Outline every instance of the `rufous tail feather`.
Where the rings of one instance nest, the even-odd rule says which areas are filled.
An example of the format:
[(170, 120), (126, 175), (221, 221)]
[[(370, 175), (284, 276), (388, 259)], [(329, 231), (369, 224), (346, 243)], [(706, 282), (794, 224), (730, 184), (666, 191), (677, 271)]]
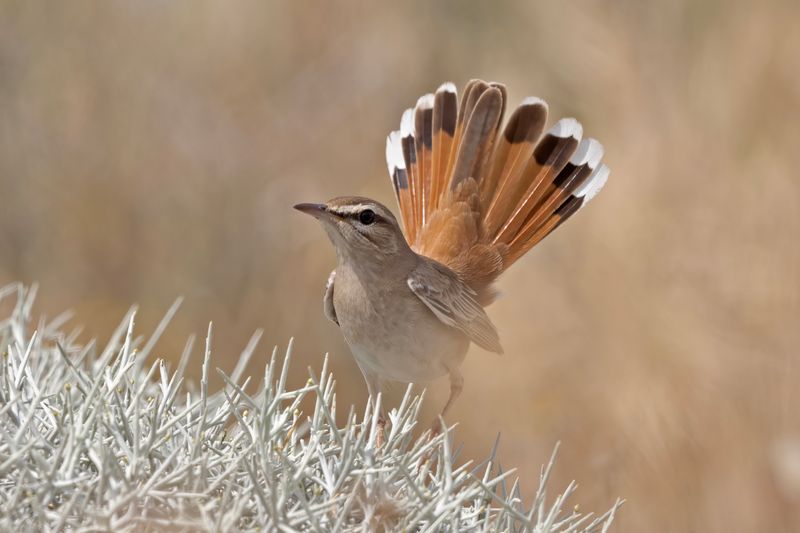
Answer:
[(484, 305), (493, 299), (492, 283), (501, 273), (591, 200), (608, 180), (609, 169), (601, 163), (604, 147), (594, 139), (582, 139), (582, 126), (573, 118), (561, 119), (545, 132), (548, 113), (548, 105), (537, 97), (528, 97), (512, 112), (507, 123), (501, 128), (507, 104), (507, 91), (502, 84), (471, 80), (465, 85), (460, 103), (453, 83), (444, 83), (435, 93), (425, 95), (403, 114), (399, 131), (391, 132), (387, 139), (386, 157), (406, 237), (415, 251), (449, 266), (477, 291)]

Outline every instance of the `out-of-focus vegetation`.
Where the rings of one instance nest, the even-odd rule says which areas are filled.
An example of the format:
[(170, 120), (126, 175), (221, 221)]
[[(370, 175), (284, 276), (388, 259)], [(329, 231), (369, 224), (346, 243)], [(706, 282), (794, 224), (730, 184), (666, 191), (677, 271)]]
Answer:
[[(511, 269), (499, 285), (505, 296), (488, 311), (501, 330), (506, 354), (500, 359), (474, 349), (464, 365), (466, 389), (450, 418), (459, 422), (467, 457), (484, 457), (498, 431), (503, 434), (502, 460), (532, 480), (557, 439), (565, 442), (557, 483), (574, 478), (604, 480), (585, 490), (590, 508), (601, 508), (619, 494), (630, 502), (616, 524), (618, 530), (789, 531), (800, 529), (800, 368), (797, 361), (800, 338), (800, 181), (795, 163), (800, 136), (800, 3), (785, 1), (631, 1), (338, 3), (260, 2), (143, 2), (71, 3), (3, 2), (0, 6), (0, 285), (13, 280), (41, 282), (44, 313), (73, 307), (90, 335), (108, 336), (133, 300), (142, 304), (141, 327), (148, 329), (178, 294), (186, 297), (185, 309), (158, 348), (165, 354), (179, 353), (187, 333), (204, 331), (207, 319), (216, 321), (218, 354), (238, 354), (255, 328), (263, 327), (270, 342), (282, 342), (297, 333), (295, 379), (330, 350), (341, 403), (363, 406), (367, 392), (339, 332), (321, 314), (322, 289), (335, 257), (321, 230), (289, 208), (293, 203), (355, 193), (393, 204), (383, 159), (385, 134), (396, 127), (403, 109), (444, 80), (495, 79), (507, 83), (512, 102), (532, 93), (549, 100), (553, 117), (573, 115), (605, 146), (612, 179), (598, 199)], [(445, 383), (432, 384), (429, 417), (448, 393)], [(263, 367), (267, 352), (255, 353), (250, 374)], [(186, 373), (199, 377), (199, 364)]]

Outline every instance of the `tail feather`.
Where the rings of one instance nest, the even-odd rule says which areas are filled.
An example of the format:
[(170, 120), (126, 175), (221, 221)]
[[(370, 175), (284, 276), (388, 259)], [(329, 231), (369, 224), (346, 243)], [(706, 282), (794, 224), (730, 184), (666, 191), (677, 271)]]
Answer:
[(506, 108), (508, 99), (507, 89), (505, 85), (501, 83), (497, 82), (489, 82), (490, 87), (495, 88), (500, 91), (502, 99), (502, 103), (498, 127), (502, 122), (505, 115)]
[(403, 114), (400, 130), (391, 133), (387, 139), (387, 163), (398, 202), (407, 239), (418, 252), (451, 267), (478, 291), (482, 302), (487, 303), (492, 299), (491, 283), (506, 269), (592, 199), (605, 184), (610, 171), (601, 162), (604, 147), (594, 139), (581, 140), (583, 127), (574, 119), (562, 119), (542, 135), (548, 114), (547, 103), (535, 97), (526, 98), (512, 114), (500, 133), (507, 100), (506, 88), (501, 84), (472, 80), (466, 84), (460, 102), (453, 83), (442, 84), (435, 93), (419, 98), (416, 106)]
[(401, 120), (401, 126), (400, 130), (402, 151), (406, 166), (409, 183), (410, 205), (410, 222), (409, 226), (412, 228), (411, 239), (415, 238), (418, 231), (422, 226), (420, 217), (417, 216), (418, 208), (418, 189), (421, 183), (419, 171), (417, 166), (416, 145), (414, 138), (414, 110), (410, 108), (403, 113)]
[(481, 182), (481, 200), (484, 211), (484, 228), (488, 235), (494, 236), (502, 224), (506, 221), (517, 204), (519, 199), (528, 187), (528, 183), (523, 179), (526, 166), (533, 153), (535, 144), (542, 132), (547, 116), (548, 108), (545, 102), (537, 98), (526, 98), (523, 102), (512, 114), (496, 144), (491, 170)]
[[(451, 190), (455, 190), (458, 185), (468, 178), (472, 178), (480, 182), (482, 170), (498, 126), (502, 104), (502, 92), (495, 88), (488, 88), (477, 100), (466, 125), (458, 150), (450, 181)], [(473, 90), (470, 96), (478, 92)]]
[(451, 151), (454, 145), (453, 141), (458, 113), (458, 105), (455, 86), (451, 83), (445, 83), (437, 89), (434, 99), (432, 125), (432, 162), (431, 193), (429, 199), (430, 213), (437, 209), (442, 193), (446, 190), (448, 181), (446, 173)]
[(416, 210), (415, 215), (420, 222), (421, 226), (425, 225), (429, 208), (431, 191), (432, 173), (432, 126), (434, 98), (434, 94), (426, 94), (418, 99), (414, 112), (414, 128), (415, 148), (417, 156), (417, 166), (420, 176), (420, 183), (415, 192), (415, 204)]
[(482, 80), (475, 79), (469, 81), (465, 87), (459, 111), (460, 122), (466, 124), (470, 118), (471, 114), (474, 109), (478, 99), (484, 92), (490, 88), (489, 84)]
[(598, 169), (594, 171), (586, 182), (568, 197), (544, 223), (530, 235), (528, 239), (520, 242), (509, 251), (509, 259), (512, 263), (521, 257), (574, 214), (587, 204), (604, 186), (610, 173), (609, 168), (601, 164)]
[(523, 182), (527, 184), (525, 191), (521, 196), (508, 195), (507, 200), (516, 204), (512, 214), (506, 218), (500, 230), (493, 238), (494, 243), (510, 243), (522, 226), (539, 204), (554, 188), (553, 182), (564, 167), (578, 146), (582, 133), (582, 128), (576, 119), (560, 119), (538, 142), (533, 152), (533, 156), (528, 159), (524, 173)]
[(449, 177), (452, 176), (458, 156), (460, 146), (470, 117), (477, 101), (477, 97), (490, 87), (481, 80), (473, 79), (466, 84), (460, 101), (453, 143), (454, 148), (451, 152), (446, 173), (448, 177), (447, 183), (451, 183)]
[(410, 235), (414, 230), (412, 225), (414, 220), (412, 211), (413, 205), (409, 185), (409, 181), (403, 151), (401, 132), (399, 131), (393, 131), (388, 135), (386, 143), (386, 157), (389, 173), (400, 209), (403, 228), (406, 235)]
[(592, 174), (598, 167), (603, 154), (603, 146), (594, 139), (584, 139), (579, 145), (577, 150), (551, 183), (545, 190), (543, 197), (535, 206), (521, 228), (509, 243), (509, 250), (512, 257), (519, 257), (531, 247), (526, 247), (527, 243), (536, 233), (551, 217), (573, 194), (578, 188), (588, 181)]

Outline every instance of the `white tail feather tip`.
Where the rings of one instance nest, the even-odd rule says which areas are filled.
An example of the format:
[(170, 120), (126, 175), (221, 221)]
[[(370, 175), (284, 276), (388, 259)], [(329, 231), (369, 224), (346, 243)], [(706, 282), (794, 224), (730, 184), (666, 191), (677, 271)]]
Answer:
[(417, 100), (416, 107), (418, 109), (432, 109), (434, 104), (434, 94), (429, 93), (422, 96)]
[(578, 197), (584, 196), (584, 204), (589, 202), (592, 198), (598, 194), (607, 181), (610, 174), (609, 168), (603, 164), (596, 170), (592, 174), (586, 182), (573, 194)]
[(578, 166), (586, 164), (592, 169), (596, 168), (602, 158), (604, 153), (604, 148), (596, 139), (588, 138), (583, 140), (579, 143), (578, 147), (573, 155), (570, 159), (571, 164)]
[(455, 84), (452, 82), (445, 82), (439, 86), (436, 92), (438, 93), (441, 92), (446, 92), (456, 94), (457, 90)]
[(544, 107), (546, 110), (549, 107), (546, 101), (538, 97), (534, 96), (528, 96), (521, 101), (520, 107), (525, 106), (533, 106), (538, 105)]
[(581, 125), (575, 118), (563, 118), (554, 124), (547, 133), (557, 137), (563, 138), (572, 137), (579, 139), (582, 137), (583, 130)]
[(390, 174), (393, 174), (395, 169), (405, 169), (405, 163), (402, 151), (401, 135), (399, 131), (392, 131), (387, 138), (386, 149), (386, 159)]
[(411, 108), (405, 110), (401, 118), (401, 125), (400, 129), (401, 137), (413, 136), (414, 132), (414, 110)]

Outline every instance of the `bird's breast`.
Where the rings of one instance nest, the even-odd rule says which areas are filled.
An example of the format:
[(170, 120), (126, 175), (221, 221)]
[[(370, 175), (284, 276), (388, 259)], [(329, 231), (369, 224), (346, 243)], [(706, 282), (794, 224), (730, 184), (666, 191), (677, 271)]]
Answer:
[(334, 291), (334, 305), (341, 330), (355, 358), (362, 368), (388, 380), (410, 382), (429, 381), (447, 373), (448, 369), (459, 365), (463, 359), (469, 344), (467, 337), (459, 331), (442, 323), (409, 289), (405, 280), (377, 279), (367, 283), (355, 273), (340, 266), (337, 270)]

